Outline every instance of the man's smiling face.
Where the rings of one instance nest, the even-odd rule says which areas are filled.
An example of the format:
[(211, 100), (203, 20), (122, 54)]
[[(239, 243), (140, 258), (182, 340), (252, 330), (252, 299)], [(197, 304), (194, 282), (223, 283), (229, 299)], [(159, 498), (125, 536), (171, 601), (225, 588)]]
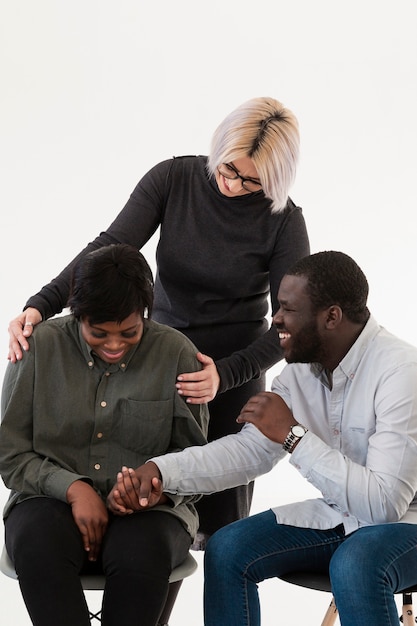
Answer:
[(314, 311), (307, 289), (307, 277), (301, 276), (285, 275), (282, 279), (278, 294), (279, 308), (272, 321), (277, 329), (281, 346), (283, 350), (285, 359), (289, 363), (302, 362), (306, 363), (315, 362), (320, 362), (325, 353), (325, 348), (322, 336), (320, 332), (318, 319), (320, 314)]

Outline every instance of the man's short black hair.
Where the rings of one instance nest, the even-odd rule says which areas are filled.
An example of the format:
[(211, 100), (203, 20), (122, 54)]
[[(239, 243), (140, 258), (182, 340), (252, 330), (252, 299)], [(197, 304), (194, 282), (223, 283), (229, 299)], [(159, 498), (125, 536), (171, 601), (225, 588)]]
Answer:
[(316, 311), (325, 309), (332, 305), (338, 305), (349, 320), (355, 323), (365, 323), (369, 317), (369, 311), (367, 307), (367, 301), (369, 289), (367, 280), (362, 270), (352, 258), (342, 252), (334, 251), (325, 251), (303, 257), (286, 272), (288, 275), (305, 276), (308, 282), (307, 287), (313, 306)]

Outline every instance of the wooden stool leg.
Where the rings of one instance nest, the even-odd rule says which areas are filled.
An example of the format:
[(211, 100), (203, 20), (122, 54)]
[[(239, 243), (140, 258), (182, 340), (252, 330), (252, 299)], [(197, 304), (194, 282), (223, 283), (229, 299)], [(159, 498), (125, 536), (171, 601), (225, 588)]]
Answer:
[(412, 593), (403, 593), (403, 597), (402, 616), (401, 622), (406, 626), (415, 626), (415, 622), (413, 613), (412, 600)]
[(338, 616), (338, 613), (335, 602), (333, 596), (322, 622), (321, 626), (333, 626)]

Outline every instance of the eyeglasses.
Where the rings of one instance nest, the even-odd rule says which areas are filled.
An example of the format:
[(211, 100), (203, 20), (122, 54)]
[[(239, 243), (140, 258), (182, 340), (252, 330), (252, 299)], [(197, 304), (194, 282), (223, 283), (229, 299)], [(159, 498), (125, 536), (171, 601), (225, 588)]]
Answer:
[(262, 190), (262, 185), (257, 181), (253, 179), (249, 178), (245, 178), (240, 175), (234, 167), (230, 164), (221, 164), (217, 169), (220, 175), (227, 179), (231, 180), (235, 180), (240, 179), (241, 181), (242, 188), (249, 192), (256, 192)]

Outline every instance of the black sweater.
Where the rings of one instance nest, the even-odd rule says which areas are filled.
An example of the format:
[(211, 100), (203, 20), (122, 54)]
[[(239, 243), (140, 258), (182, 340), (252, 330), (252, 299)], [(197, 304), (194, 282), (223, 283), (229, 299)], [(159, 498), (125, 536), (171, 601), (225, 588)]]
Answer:
[[(104, 245), (121, 242), (131, 244), (141, 249), (160, 225), (160, 235), (157, 250), (157, 274), (155, 278), (155, 298), (153, 319), (178, 329), (191, 338), (200, 350), (215, 358), (221, 381), (221, 392), (258, 376), (282, 358), (276, 332), (265, 319), (271, 302), (273, 313), (276, 309), (279, 283), (286, 270), (299, 258), (309, 253), (309, 243), (302, 211), (289, 199), (285, 210), (277, 214), (270, 213), (270, 202), (262, 192), (229, 198), (221, 193), (214, 178), (209, 178), (206, 171), (207, 157), (186, 156), (160, 162), (141, 179), (124, 208), (106, 231), (102, 233), (81, 252), (79, 256)], [(68, 299), (71, 270), (76, 258), (53, 281), (29, 299), (26, 305), (37, 308), (45, 319), (63, 310)]]

